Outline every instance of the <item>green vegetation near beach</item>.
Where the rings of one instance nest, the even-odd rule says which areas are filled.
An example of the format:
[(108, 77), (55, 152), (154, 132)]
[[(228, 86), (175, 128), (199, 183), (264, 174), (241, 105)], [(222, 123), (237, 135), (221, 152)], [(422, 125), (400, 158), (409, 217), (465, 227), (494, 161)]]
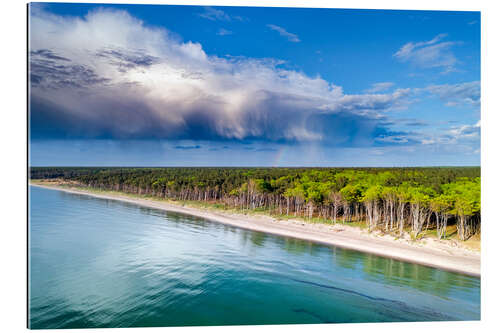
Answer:
[(268, 213), (285, 217), (299, 217), (312, 221), (317, 220), (330, 223), (347, 223), (364, 226), (370, 231), (379, 230), (401, 236), (407, 230), (415, 239), (430, 233), (440, 239), (448, 237), (452, 226), (461, 241), (480, 234), (480, 167), (402, 168), (118, 168), (33, 167), (31, 171), (31, 179), (60, 179), (94, 189), (115, 191), (185, 201), (205, 203), (225, 208)]

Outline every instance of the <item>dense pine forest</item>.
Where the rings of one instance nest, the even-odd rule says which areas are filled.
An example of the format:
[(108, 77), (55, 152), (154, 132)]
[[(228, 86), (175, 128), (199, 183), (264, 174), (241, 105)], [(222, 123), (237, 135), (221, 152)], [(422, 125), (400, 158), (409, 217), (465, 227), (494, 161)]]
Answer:
[(56, 178), (75, 182), (82, 186), (178, 200), (191, 200), (225, 204), (225, 206), (249, 210), (264, 210), (274, 214), (302, 217), (309, 219), (320, 218), (333, 223), (347, 223), (355, 221), (365, 221), (369, 231), (377, 229), (401, 235), (408, 230), (413, 237), (418, 237), (424, 230), (435, 229), (438, 238), (446, 237), (447, 226), (455, 224), (459, 239), (466, 240), (480, 231), (480, 167), (384, 168), (182, 168), (115, 168), (35, 167), (30, 170), (32, 179), (51, 179)]

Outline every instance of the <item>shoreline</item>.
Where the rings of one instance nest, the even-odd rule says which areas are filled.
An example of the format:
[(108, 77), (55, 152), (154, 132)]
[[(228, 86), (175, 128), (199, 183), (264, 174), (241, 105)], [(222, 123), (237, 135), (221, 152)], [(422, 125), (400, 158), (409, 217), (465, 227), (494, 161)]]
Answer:
[(395, 239), (391, 235), (380, 236), (368, 233), (361, 229), (341, 224), (332, 225), (320, 224), (313, 224), (298, 220), (281, 220), (265, 215), (248, 215), (229, 212), (216, 212), (209, 209), (192, 207), (165, 201), (131, 197), (119, 192), (100, 194), (75, 188), (68, 188), (57, 185), (43, 185), (30, 182), (29, 185), (76, 194), (90, 196), (103, 199), (120, 201), (134, 204), (140, 206), (174, 212), (204, 218), (208, 220), (249, 230), (309, 241), (329, 246), (334, 246), (417, 264), (472, 276), (480, 277), (481, 273), (480, 264), (481, 254), (477, 251), (468, 250), (462, 247), (454, 246), (435, 239), (428, 239), (417, 242), (411, 242), (406, 239)]

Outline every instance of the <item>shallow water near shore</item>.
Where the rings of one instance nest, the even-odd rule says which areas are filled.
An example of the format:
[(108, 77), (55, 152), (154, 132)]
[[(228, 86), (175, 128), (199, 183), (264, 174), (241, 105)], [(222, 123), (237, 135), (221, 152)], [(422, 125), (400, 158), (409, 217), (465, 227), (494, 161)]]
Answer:
[(30, 186), (29, 265), (29, 324), (31, 328), (61, 328), (265, 324), (470, 320), (480, 320), (480, 279), (464, 275), (349, 250), (237, 228), (195, 217), (142, 207), (128, 203)]

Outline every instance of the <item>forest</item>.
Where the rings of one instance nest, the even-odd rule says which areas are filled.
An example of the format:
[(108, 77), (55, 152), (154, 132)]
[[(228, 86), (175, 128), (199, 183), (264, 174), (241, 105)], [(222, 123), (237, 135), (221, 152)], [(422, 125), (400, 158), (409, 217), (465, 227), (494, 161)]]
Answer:
[(80, 167), (34, 167), (29, 170), (31, 179), (59, 179), (75, 182), (82, 186), (102, 190), (121, 191), (127, 193), (179, 200), (201, 201), (220, 204), (237, 209), (266, 211), (273, 214), (309, 219), (318, 218), (329, 223), (364, 222), (369, 231), (379, 230), (401, 236), (406, 231), (416, 238), (425, 231), (433, 229), (439, 239), (445, 238), (449, 226), (455, 225), (459, 240), (468, 240), (472, 235), (480, 233), (481, 209), (481, 194), (480, 167), (375, 168), (243, 168), (215, 167), (128, 168)]

